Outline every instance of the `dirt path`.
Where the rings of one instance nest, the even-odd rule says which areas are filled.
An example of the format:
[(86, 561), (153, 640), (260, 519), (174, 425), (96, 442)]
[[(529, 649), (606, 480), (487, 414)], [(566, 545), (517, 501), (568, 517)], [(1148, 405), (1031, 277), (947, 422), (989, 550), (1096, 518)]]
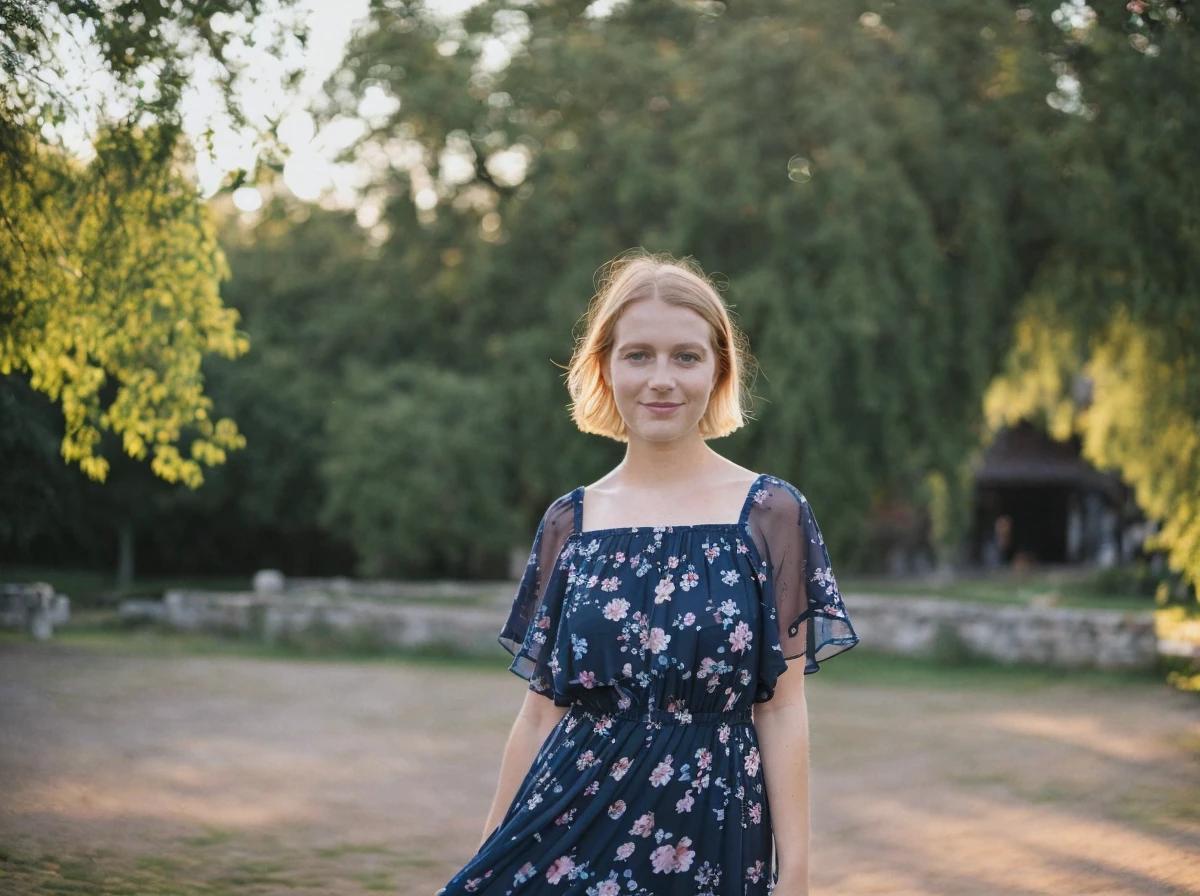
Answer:
[[(433, 893), (473, 852), (492, 793), (499, 756), (524, 686), (498, 662), (495, 671), (412, 662), (369, 663), (125, 654), (55, 642), (45, 645), (7, 641), (0, 651), (0, 892), (179, 893)], [(813, 729), (814, 894), (1021, 896), (1028, 894), (1200, 894), (1200, 701), (1150, 683), (1099, 687), (1094, 680), (980, 676), (969, 685), (949, 672), (871, 677), (859, 669), (853, 679), (810, 676), (809, 703)]]

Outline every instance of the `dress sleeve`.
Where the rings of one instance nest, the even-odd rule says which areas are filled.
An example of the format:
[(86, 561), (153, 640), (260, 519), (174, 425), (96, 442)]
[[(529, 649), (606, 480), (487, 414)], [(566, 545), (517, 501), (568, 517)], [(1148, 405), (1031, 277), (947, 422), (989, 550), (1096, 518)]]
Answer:
[(759, 577), (764, 617), (764, 642), (758, 702), (771, 698), (777, 676), (787, 669), (786, 661), (804, 656), (804, 674), (820, 671), (820, 663), (853, 647), (859, 640), (842, 600), (824, 539), (811, 505), (801, 491), (784, 480), (766, 477), (750, 514), (751, 530), (761, 567)]
[(574, 566), (571, 560), (573, 543), (569, 539), (574, 523), (572, 495), (565, 495), (552, 502), (539, 522), (527, 563), (517, 588), (509, 615), (498, 635), (498, 641), (514, 658), (509, 667), (511, 672), (529, 681), (529, 689), (553, 700), (555, 675), (559, 671), (555, 648), (567, 585), (573, 576)]

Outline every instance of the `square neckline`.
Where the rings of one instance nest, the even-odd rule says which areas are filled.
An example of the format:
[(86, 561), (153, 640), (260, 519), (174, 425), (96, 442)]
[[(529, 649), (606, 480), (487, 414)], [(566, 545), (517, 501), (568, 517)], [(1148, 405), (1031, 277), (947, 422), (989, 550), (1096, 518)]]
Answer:
[(578, 538), (607, 536), (617, 534), (632, 534), (644, 530), (650, 532), (658, 531), (679, 532), (710, 530), (731, 530), (740, 529), (746, 522), (751, 503), (758, 489), (759, 484), (768, 474), (758, 473), (747, 489), (737, 521), (732, 522), (693, 523), (672, 525), (668, 524), (649, 524), (634, 526), (617, 526), (586, 530), (582, 529), (583, 513), (583, 503), (586, 487), (582, 485), (576, 487), (572, 494), (574, 513), (573, 535)]

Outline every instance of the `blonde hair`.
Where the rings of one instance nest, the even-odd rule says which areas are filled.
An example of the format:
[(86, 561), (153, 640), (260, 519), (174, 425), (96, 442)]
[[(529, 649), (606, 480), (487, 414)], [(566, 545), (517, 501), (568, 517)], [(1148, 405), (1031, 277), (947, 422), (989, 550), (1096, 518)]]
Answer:
[(698, 429), (703, 439), (726, 436), (743, 426), (752, 416), (742, 408), (751, 400), (746, 380), (754, 365), (746, 337), (734, 324), (729, 310), (716, 287), (692, 258), (675, 258), (668, 253), (652, 253), (640, 248), (627, 251), (602, 266), (599, 287), (583, 319), (586, 328), (577, 341), (566, 375), (572, 418), (581, 431), (628, 442), (628, 430), (614, 400), (611, 387), (602, 374), (612, 348), (617, 320), (631, 303), (652, 298), (697, 312), (708, 324), (717, 363), (717, 379)]

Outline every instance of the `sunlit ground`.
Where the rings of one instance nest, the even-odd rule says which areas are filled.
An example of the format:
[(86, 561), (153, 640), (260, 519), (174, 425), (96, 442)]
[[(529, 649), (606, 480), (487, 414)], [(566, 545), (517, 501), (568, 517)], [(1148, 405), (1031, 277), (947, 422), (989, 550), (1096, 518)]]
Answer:
[[(295, 656), (279, 650), (156, 633), (67, 632), (42, 645), (9, 634), (0, 639), (0, 887), (4, 893), (433, 893), (469, 858), (478, 842), (509, 724), (523, 696), (523, 683), (506, 671), (502, 654), (488, 662)], [(813, 740), (814, 896), (822, 894), (1200, 894), (1200, 699), (1145, 677), (977, 667), (951, 669), (875, 656), (860, 647), (833, 660), (807, 679)]]

